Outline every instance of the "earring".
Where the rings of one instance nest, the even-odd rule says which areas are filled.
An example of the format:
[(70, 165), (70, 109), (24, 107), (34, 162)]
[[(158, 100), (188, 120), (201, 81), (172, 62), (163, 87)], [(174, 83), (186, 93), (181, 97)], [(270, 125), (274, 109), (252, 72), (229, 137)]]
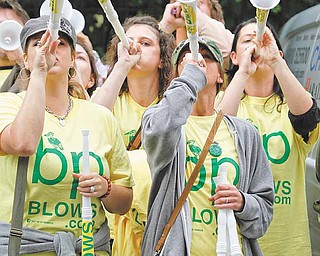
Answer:
[(68, 76), (70, 79), (75, 77), (77, 74), (77, 72), (74, 66), (71, 66), (68, 72)]
[(19, 77), (23, 80), (28, 80), (30, 79), (30, 75), (31, 73), (29, 69), (27, 68), (29, 67), (24, 67), (20, 70), (19, 75)]

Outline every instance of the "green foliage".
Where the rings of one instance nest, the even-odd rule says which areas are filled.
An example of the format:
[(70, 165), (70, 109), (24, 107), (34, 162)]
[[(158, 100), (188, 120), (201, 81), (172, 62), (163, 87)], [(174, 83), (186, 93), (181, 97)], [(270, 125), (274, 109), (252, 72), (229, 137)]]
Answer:
[[(107, 20), (97, 0), (69, 0), (74, 8), (82, 12), (86, 20), (86, 26), (84, 31), (91, 39), (94, 47), (98, 50), (100, 54), (103, 54), (111, 37), (114, 33), (113, 29)], [(114, 7), (118, 14), (120, 21), (123, 22), (125, 18), (138, 14), (148, 14), (153, 16), (158, 19), (161, 19), (165, 6), (170, 1), (156, 0), (131, 0), (129, 1), (111, 0)], [(312, 6), (320, 3), (320, 0), (281, 0), (280, 4), (270, 11), (268, 20), (278, 31), (285, 23), (285, 22), (297, 13)], [(224, 13), (227, 28), (233, 30), (237, 24), (248, 19), (255, 17), (255, 9), (252, 5), (249, 0), (220, 0)], [(31, 17), (35, 17), (39, 15), (39, 10), (41, 5), (44, 0), (18, 0), (27, 11)]]
[[(278, 6), (277, 6), (271, 10), (269, 16), (268, 21), (278, 30), (293, 16), (297, 13), (312, 6), (320, 3), (320, 0), (301, 0), (297, 1), (291, 0), (292, 1), (285, 0), (281, 0)], [(251, 4), (250, 0), (219, 0), (220, 3), (223, 9), (226, 23), (226, 27), (233, 31), (236, 25), (248, 19), (255, 17), (255, 7)]]

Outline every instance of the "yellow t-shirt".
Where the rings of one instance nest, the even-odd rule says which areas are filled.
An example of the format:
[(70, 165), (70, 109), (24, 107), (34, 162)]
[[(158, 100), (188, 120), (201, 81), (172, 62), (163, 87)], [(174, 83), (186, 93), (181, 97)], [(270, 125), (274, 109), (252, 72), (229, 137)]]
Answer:
[[(135, 182), (135, 186), (133, 188), (133, 202), (130, 211), (124, 215), (114, 215), (107, 212), (108, 219), (114, 218), (113, 236), (114, 238), (112, 254), (113, 256), (136, 255), (140, 255), (141, 250), (141, 246), (145, 224), (147, 220), (147, 209), (151, 180), (149, 166), (146, 159), (146, 155), (144, 150), (128, 151), (132, 167), (132, 171)], [(125, 92), (119, 97), (118, 97), (113, 110), (113, 114), (118, 122), (125, 145), (128, 145), (135, 135), (141, 124), (142, 115), (147, 108), (140, 105), (131, 98), (130, 94)], [(149, 105), (154, 105), (159, 101), (156, 99)]]
[(146, 154), (144, 150), (135, 150), (133, 151), (128, 151), (129, 156), (132, 167), (132, 171), (135, 183), (133, 190), (133, 200), (131, 208), (125, 215), (115, 215), (114, 230), (114, 240), (112, 254), (113, 256), (136, 255), (140, 255), (144, 230), (147, 219), (147, 211), (148, 201), (151, 183), (151, 176)]
[(311, 151), (319, 136), (319, 123), (315, 130), (311, 133), (308, 143), (304, 142), (301, 136), (296, 133), (293, 128), (288, 117), (288, 108), (287, 103), (281, 106), (280, 113), (276, 108), (279, 102), (279, 97), (274, 97), (265, 104), (266, 98), (248, 97), (247, 95), (241, 102), (238, 111), (238, 116), (250, 122), (258, 129), (262, 139), (264, 148), (270, 163), (273, 175), (275, 192), (274, 211), (273, 220), (267, 232), (259, 241), (262, 249), (265, 255), (295, 255), (299, 256), (304, 255), (311, 255), (308, 220), (306, 203), (305, 180), (306, 167), (305, 162), (307, 154)]
[[(215, 193), (216, 185), (212, 178), (219, 175), (219, 167), (223, 164), (228, 166), (228, 182), (233, 185), (237, 186), (239, 179), (239, 168), (237, 152), (235, 146), (234, 141), (224, 121), (222, 121), (214, 141), (217, 142), (212, 144), (207, 155), (198, 177), (193, 186), (188, 196), (191, 210), (192, 230), (191, 255), (216, 255), (218, 210), (214, 208), (212, 203), (207, 199)], [(216, 116), (216, 115), (204, 117), (198, 116), (190, 116), (187, 121), (185, 128), (186, 139), (187, 143), (186, 148), (186, 179), (188, 180), (193, 170), (195, 165), (198, 161), (201, 150), (202, 150)], [(238, 238), (241, 238), (240, 233)]]
[[(73, 98), (73, 107), (66, 120), (65, 127), (60, 126), (56, 117), (46, 112), (43, 133), (36, 154), (30, 156), (28, 171), (25, 207), (23, 225), (27, 227), (38, 229), (50, 233), (61, 231), (71, 232), (77, 237), (81, 236), (81, 213), (82, 197), (77, 191), (77, 180), (72, 177), (72, 172), (79, 173), (82, 169), (82, 129), (89, 129), (90, 171), (109, 176), (113, 183), (127, 187), (133, 187), (133, 180), (129, 160), (115, 119), (110, 111), (105, 108), (90, 102)], [(0, 214), (0, 221), (10, 222), (18, 156), (6, 155), (0, 157), (0, 168), (2, 176), (0, 190), (1, 209)], [(25, 92), (18, 94), (6, 93), (0, 94), (0, 132), (13, 121), (21, 106)], [(94, 233), (105, 220), (105, 213), (99, 198), (93, 197), (91, 202), (93, 213)], [(40, 254), (43, 255), (56, 255), (54, 253)], [(105, 252), (98, 255), (107, 255)]]
[[(137, 131), (141, 125), (141, 120), (143, 114), (147, 108), (140, 105), (131, 98), (130, 94), (125, 92), (120, 96), (118, 97), (112, 112), (118, 122), (121, 132), (123, 138), (126, 146), (128, 145), (135, 135)], [(150, 106), (155, 104), (159, 101), (156, 98), (150, 105)]]

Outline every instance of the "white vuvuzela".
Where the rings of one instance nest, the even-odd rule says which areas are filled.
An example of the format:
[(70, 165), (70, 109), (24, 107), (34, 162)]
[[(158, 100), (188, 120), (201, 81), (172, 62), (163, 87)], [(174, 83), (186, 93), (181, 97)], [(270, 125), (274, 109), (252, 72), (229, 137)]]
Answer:
[(262, 41), (263, 35), (265, 32), (266, 24), (269, 12), (272, 9), (279, 4), (280, 0), (250, 0), (251, 4), (256, 8), (257, 30), (257, 39), (260, 41)]
[[(218, 233), (216, 250), (217, 256), (224, 256), (228, 255), (235, 256), (242, 256), (240, 245), (238, 238), (236, 221), (234, 215), (233, 210), (229, 209), (220, 209), (218, 213)], [(225, 165), (221, 165), (219, 170), (221, 171), (218, 177), (212, 177), (217, 187), (220, 184), (228, 184), (227, 175), (227, 168)]]
[(189, 46), (193, 59), (193, 60), (198, 61), (198, 56), (199, 46), (198, 41), (197, 20), (197, 1), (195, 0), (178, 0), (181, 4), (185, 19), (186, 25), (187, 34), (190, 44), (189, 42)]
[(7, 51), (12, 51), (18, 49), (20, 45), (20, 33), (22, 29), (22, 25), (19, 23), (13, 20), (7, 20), (0, 23), (0, 48)]

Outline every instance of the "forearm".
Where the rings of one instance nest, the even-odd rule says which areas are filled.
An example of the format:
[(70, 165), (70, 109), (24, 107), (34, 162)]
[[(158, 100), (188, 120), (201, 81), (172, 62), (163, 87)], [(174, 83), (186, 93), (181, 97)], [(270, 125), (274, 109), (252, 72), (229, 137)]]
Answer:
[[(172, 81), (161, 102), (147, 109), (144, 114), (142, 120), (142, 137), (143, 145), (148, 154), (148, 158), (154, 159), (154, 165), (166, 165), (168, 160), (169, 162), (174, 155), (176, 148), (181, 137), (181, 127), (186, 123), (187, 119), (191, 113), (192, 107), (197, 97), (197, 93), (206, 83), (206, 79), (202, 71), (191, 65), (187, 65), (183, 71), (182, 76)], [(157, 157), (157, 155), (161, 155), (161, 159)]]
[(230, 83), (227, 87), (225, 91), (222, 99), (218, 106), (225, 114), (227, 114), (235, 116), (237, 115), (238, 109), (244, 89), (246, 83), (248, 78), (248, 75), (238, 70)]
[[(244, 198), (244, 206), (242, 212), (235, 212), (235, 215), (242, 234), (248, 238), (259, 238), (265, 234), (272, 220), (273, 216), (274, 192), (274, 185), (270, 165), (262, 144), (261, 138), (256, 128), (252, 127), (251, 128), (254, 132), (250, 138), (251, 144), (246, 146), (246, 152), (251, 152), (251, 156), (248, 160), (246, 155), (240, 157), (247, 163), (242, 167), (247, 169), (245, 176), (241, 177), (241, 191)], [(245, 134), (239, 135), (240, 136)]]
[(291, 113), (295, 115), (301, 115), (307, 112), (311, 107), (313, 103), (310, 96), (303, 87), (290, 70), (284, 59), (281, 58), (272, 68), (278, 80), (287, 102), (289, 108)]
[[(271, 223), (273, 214), (273, 199), (264, 196), (262, 197), (256, 194), (251, 194), (243, 193), (245, 200), (245, 206), (242, 212), (235, 212), (236, 219), (238, 224), (240, 228), (241, 233), (248, 238), (256, 239), (262, 237), (266, 232), (268, 228)], [(271, 188), (268, 194), (266, 190), (266, 195), (273, 195)]]
[(188, 64), (183, 71), (181, 76), (173, 80), (165, 93), (163, 98), (160, 103), (147, 109), (143, 116), (144, 130), (144, 134), (148, 136), (166, 136), (171, 131), (180, 128), (186, 121), (191, 112), (194, 101), (195, 102), (198, 90), (206, 84), (206, 79), (202, 71), (192, 65)]
[(106, 107), (107, 107), (111, 112), (113, 108), (122, 85), (125, 80), (130, 69), (129, 70), (128, 66), (121, 62), (117, 62), (114, 67), (114, 68), (110, 74), (107, 78), (102, 86), (93, 97), (92, 102), (102, 105)]
[(199, 18), (197, 19), (198, 25), (198, 32), (199, 36), (208, 38), (214, 41), (215, 42), (222, 53), (224, 57), (228, 57), (230, 53), (234, 36), (230, 31), (226, 29), (223, 23), (211, 18), (208, 16), (204, 14), (198, 9), (197, 17)]
[(1, 150), (8, 154), (27, 156), (32, 155), (36, 151), (43, 129), (44, 125), (45, 103), (45, 89), (46, 73), (34, 71), (31, 75), (29, 85), (22, 105), (12, 124), (11, 124), (4, 129), (1, 135)]
[(130, 208), (132, 203), (133, 195), (132, 189), (123, 186), (112, 184), (112, 188), (110, 194), (105, 198), (101, 200), (107, 210), (112, 213), (119, 214), (125, 214)]

